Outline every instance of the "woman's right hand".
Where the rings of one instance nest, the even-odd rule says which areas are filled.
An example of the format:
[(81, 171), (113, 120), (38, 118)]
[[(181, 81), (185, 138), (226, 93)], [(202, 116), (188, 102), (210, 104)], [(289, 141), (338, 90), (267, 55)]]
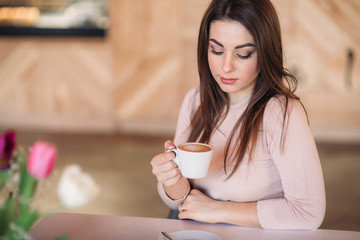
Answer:
[(176, 164), (172, 161), (175, 157), (175, 153), (167, 151), (175, 148), (175, 144), (169, 140), (164, 143), (165, 152), (157, 155), (151, 160), (152, 169), (152, 173), (157, 177), (158, 182), (162, 183), (164, 189), (168, 197), (174, 200), (184, 198), (186, 197), (190, 190), (190, 184), (187, 178), (183, 177), (179, 169)]
[(166, 152), (156, 155), (151, 161), (152, 168), (152, 172), (157, 178), (158, 182), (162, 183), (165, 187), (171, 187), (175, 185), (182, 180), (183, 176), (182, 176), (180, 171), (176, 164), (172, 161), (175, 157), (175, 153), (173, 152), (168, 152), (168, 150), (171, 150), (175, 148), (175, 146), (173, 142), (169, 140), (164, 143), (165, 151)]

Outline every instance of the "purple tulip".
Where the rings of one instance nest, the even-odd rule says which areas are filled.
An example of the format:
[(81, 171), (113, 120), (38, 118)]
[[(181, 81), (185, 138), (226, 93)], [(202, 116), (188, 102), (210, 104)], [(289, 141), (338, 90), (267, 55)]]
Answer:
[(10, 168), (10, 161), (12, 158), (16, 143), (16, 139), (15, 132), (10, 130), (11, 131), (8, 131), (3, 135), (0, 136), (0, 170), (6, 170)]
[(33, 145), (32, 149), (28, 158), (27, 169), (28, 167), (28, 172), (35, 177), (38, 178), (42, 179), (48, 177), (51, 173), (53, 169), (54, 165), (56, 161), (57, 153), (56, 147), (46, 142), (38, 141)]
[(5, 136), (1, 135), (0, 135), (0, 158), (4, 157), (3, 156), (3, 153), (5, 149)]

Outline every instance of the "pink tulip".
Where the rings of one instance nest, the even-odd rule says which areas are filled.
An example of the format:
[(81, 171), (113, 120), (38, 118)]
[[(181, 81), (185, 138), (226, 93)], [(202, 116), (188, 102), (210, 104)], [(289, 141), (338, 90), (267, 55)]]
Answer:
[(57, 153), (56, 148), (52, 145), (48, 143), (40, 141), (37, 141), (33, 146), (29, 156), (27, 165), (28, 171), (31, 174), (35, 177), (38, 178), (42, 179), (48, 177), (51, 173), (53, 168), (56, 161)]

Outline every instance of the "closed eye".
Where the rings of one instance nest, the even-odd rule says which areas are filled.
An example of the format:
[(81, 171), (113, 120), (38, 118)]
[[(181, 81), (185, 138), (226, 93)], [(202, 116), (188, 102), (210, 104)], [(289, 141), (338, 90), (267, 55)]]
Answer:
[(214, 47), (210, 45), (211, 50), (209, 51), (212, 53), (216, 55), (220, 55), (224, 52), (220, 51), (215, 51)]
[(213, 49), (211, 49), (211, 53), (212, 53), (216, 55), (220, 55), (224, 52), (218, 52)]
[(251, 55), (256, 51), (253, 51), (251, 52), (247, 55), (244, 56), (239, 54), (236, 54), (238, 58), (243, 59), (247, 59), (251, 57)]

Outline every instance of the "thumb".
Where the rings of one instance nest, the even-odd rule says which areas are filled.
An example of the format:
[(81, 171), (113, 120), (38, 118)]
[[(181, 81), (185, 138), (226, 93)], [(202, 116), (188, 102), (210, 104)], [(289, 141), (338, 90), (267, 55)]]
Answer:
[(174, 141), (168, 140), (164, 143), (164, 145), (165, 151), (175, 149), (176, 147), (174, 143), (172, 142)]

